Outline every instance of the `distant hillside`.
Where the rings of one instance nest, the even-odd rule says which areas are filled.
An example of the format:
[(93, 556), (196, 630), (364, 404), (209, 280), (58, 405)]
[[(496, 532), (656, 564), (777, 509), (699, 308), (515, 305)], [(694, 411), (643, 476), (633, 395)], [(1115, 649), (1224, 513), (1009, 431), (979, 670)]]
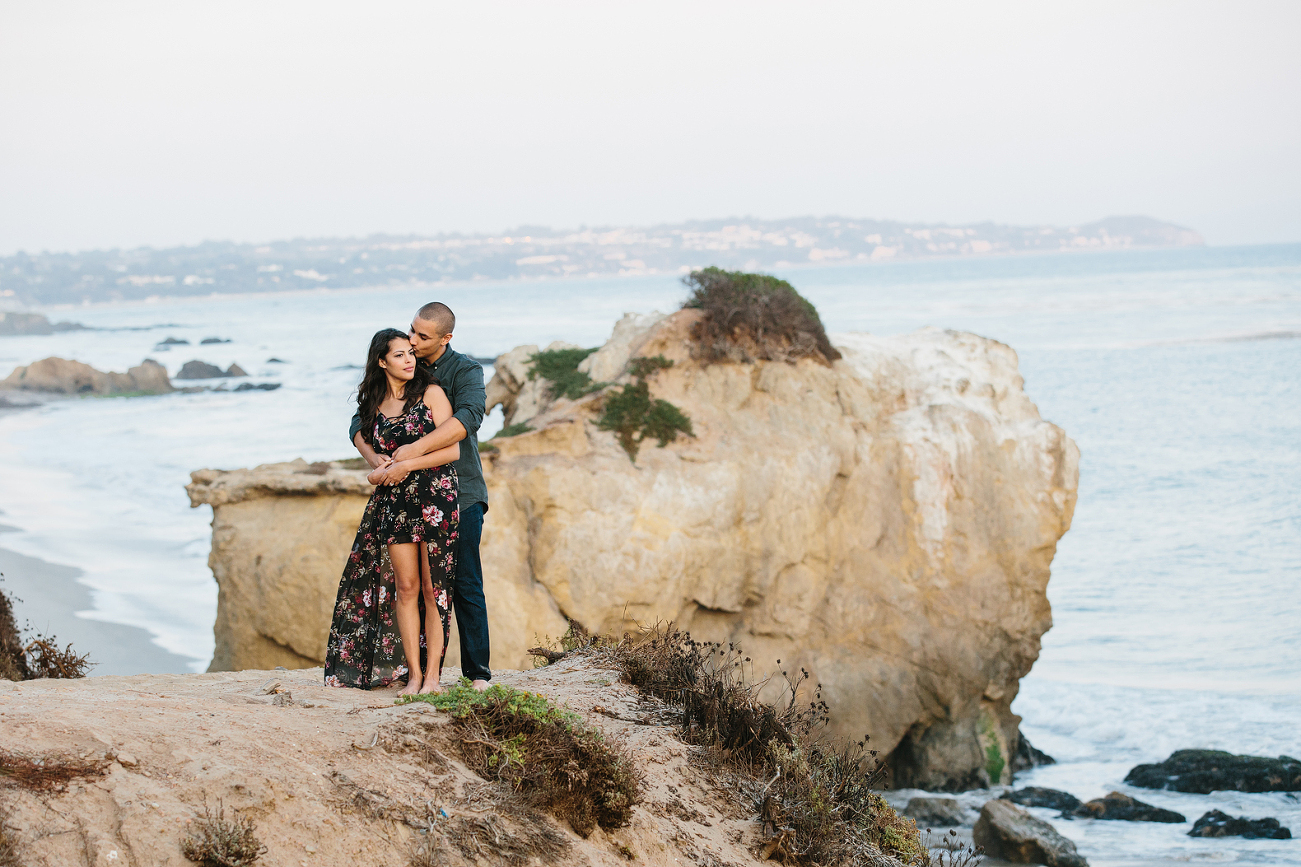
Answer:
[(752, 270), (928, 257), (1200, 245), (1204, 242), (1197, 232), (1147, 217), (1127, 215), (1071, 227), (1018, 227), (986, 223), (962, 226), (928, 225), (837, 217), (778, 220), (734, 219), (691, 222), (645, 228), (611, 228), (562, 231), (526, 226), (499, 235), (373, 236), (362, 239), (300, 239), (259, 245), (209, 241), (192, 247), (14, 255), (0, 258), (0, 303), (30, 305), (148, 298), (152, 296), (195, 295), (489, 279), (674, 274), (709, 265)]

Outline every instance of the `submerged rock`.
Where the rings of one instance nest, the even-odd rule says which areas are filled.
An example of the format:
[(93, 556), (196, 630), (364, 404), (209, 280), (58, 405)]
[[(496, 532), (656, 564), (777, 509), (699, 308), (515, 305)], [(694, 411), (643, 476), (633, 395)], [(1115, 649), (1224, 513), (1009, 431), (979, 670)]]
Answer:
[(1125, 782), (1138, 787), (1204, 794), (1217, 791), (1269, 792), (1274, 791), (1301, 791), (1301, 760), (1286, 756), (1275, 758), (1238, 755), (1216, 750), (1179, 750), (1163, 762), (1137, 765), (1125, 777)]
[(230, 377), (244, 377), (248, 376), (248, 373), (236, 363), (232, 363), (225, 372), (225, 376)]
[(255, 390), (272, 391), (281, 387), (281, 383), (243, 383), (232, 390), (237, 392)]
[(1035, 817), (1018, 807), (999, 798), (985, 803), (973, 831), (974, 842), (983, 848), (987, 856), (1015, 863), (1048, 865), (1046, 867), (1087, 867), (1087, 860), (1078, 853), (1074, 843), (1060, 834), (1050, 824)]
[(186, 339), (180, 339), (170, 336), (159, 342), (158, 346), (189, 345), (189, 341)]
[(218, 366), (198, 360), (192, 360), (185, 363), (176, 375), (177, 379), (187, 380), (222, 377), (226, 374)]
[(1074, 796), (1066, 792), (1049, 788), (1037, 787), (1026, 787), (1021, 789), (1003, 794), (1000, 799), (1024, 806), (1055, 809), (1065, 812), (1069, 812), (1082, 806), (1082, 802)]
[(200, 340), (200, 345), (231, 343), (233, 340), (216, 337), (208, 337)]
[(1246, 838), (1281, 839), (1291, 839), (1290, 828), (1281, 827), (1278, 819), (1270, 817), (1254, 820), (1244, 817), (1234, 818), (1218, 810), (1211, 810), (1196, 820), (1188, 836), (1197, 837), (1215, 837), (1238, 836)]
[(968, 824), (968, 810), (955, 798), (919, 797), (911, 799), (902, 813), (905, 817), (912, 819), (919, 828), (945, 828), (956, 827)]
[(102, 372), (84, 363), (55, 357), (50, 357), (16, 369), (4, 380), (0, 382), (0, 389), (8, 389), (72, 395), (160, 394), (174, 391), (165, 369), (153, 359), (146, 359), (139, 365), (128, 369), (126, 373)]
[(1188, 820), (1181, 814), (1140, 801), (1122, 793), (1113, 791), (1102, 798), (1092, 800), (1079, 806), (1069, 814), (1074, 817), (1104, 820), (1135, 821), (1142, 821), (1168, 823), (1182, 823)]

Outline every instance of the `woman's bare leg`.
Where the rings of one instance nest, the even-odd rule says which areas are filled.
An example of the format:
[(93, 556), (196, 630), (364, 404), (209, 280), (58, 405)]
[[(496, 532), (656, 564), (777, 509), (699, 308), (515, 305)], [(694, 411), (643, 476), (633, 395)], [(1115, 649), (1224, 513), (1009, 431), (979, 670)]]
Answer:
[(399, 629), (410, 674), (407, 684), (398, 695), (416, 694), (420, 691), (423, 679), (420, 661), (420, 628), (419, 601), (421, 590), (420, 543), (406, 543), (387, 546), (395, 575), (396, 595), (394, 606), (394, 615)]
[(421, 693), (436, 693), (441, 691), (439, 681), (441, 670), (441, 661), (445, 652), (443, 641), (444, 632), (442, 618), (437, 605), (437, 594), (432, 582), (429, 564), (429, 555), (425, 542), (419, 545), (421, 578), (421, 591), (424, 597), (426, 611), (425, 618), (425, 631), (428, 653), (424, 684), (421, 689)]

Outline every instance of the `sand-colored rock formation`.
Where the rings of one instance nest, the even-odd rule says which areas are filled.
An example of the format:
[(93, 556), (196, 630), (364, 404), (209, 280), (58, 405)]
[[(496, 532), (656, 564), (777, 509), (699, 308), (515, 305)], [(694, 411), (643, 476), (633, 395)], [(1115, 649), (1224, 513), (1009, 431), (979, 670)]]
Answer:
[[(39, 758), (64, 756), (91, 762), (107, 760), (105, 775), (73, 780), (62, 790), (35, 792), (6, 781), (3, 791), (4, 833), (23, 867), (194, 867), (182, 854), (182, 841), (206, 807), (251, 819), (267, 851), (256, 863), (273, 867), (292, 865), (387, 867), (410, 864), (410, 850), (432, 821), (443, 827), (488, 816), (486, 839), (506, 847), (521, 828), (499, 815), (502, 793), (464, 767), (444, 714), (425, 704), (393, 706), (396, 688), (371, 692), (323, 687), (321, 669), (93, 678), (77, 680), (0, 681), (0, 748)], [(739, 798), (726, 796), (668, 727), (638, 724), (637, 694), (613, 673), (584, 662), (534, 671), (502, 673), (498, 680), (564, 704), (611, 738), (623, 739), (644, 776), (643, 799), (625, 828), (595, 831), (584, 839), (546, 813), (531, 817), (533, 827), (548, 825), (569, 849), (558, 863), (603, 867), (754, 863), (763, 825)], [(451, 858), (447, 863), (513, 864), (486, 851), (483, 860)]]
[(24, 390), (73, 395), (160, 394), (173, 391), (166, 369), (154, 360), (146, 359), (140, 365), (129, 368), (126, 373), (103, 372), (81, 362), (54, 357), (50, 357), (25, 366), (18, 367), (5, 379), (0, 382), (0, 389)]
[[(585, 361), (594, 379), (626, 382), (629, 358), (662, 354), (676, 364), (650, 378), (651, 395), (673, 402), (691, 417), (696, 435), (660, 448), (648, 443), (633, 464), (611, 433), (596, 429), (602, 394), (551, 403), (538, 381), (527, 379), (527, 347), (502, 357), (489, 401), (506, 405), (508, 422), (528, 421), (535, 431), (494, 441), (485, 466), (491, 501), (482, 544), (496, 666), (521, 668), (536, 637), (561, 634), (569, 617), (591, 631), (617, 632), (633, 624), (673, 619), (701, 639), (739, 641), (763, 672), (807, 670), (831, 706), (834, 730), (851, 736), (870, 733), (877, 748), (891, 752), (896, 784), (958, 789), (1009, 778), (1019, 722), (1009, 708), (1052, 620), (1045, 590), (1056, 543), (1069, 526), (1077, 493), (1078, 449), (1060, 428), (1043, 420), (1024, 392), (1012, 349), (974, 335), (930, 329), (890, 339), (850, 333), (833, 339), (845, 358), (829, 365), (816, 362), (701, 365), (692, 359), (691, 310), (664, 317), (624, 318), (610, 343)], [(329, 610), (366, 491), (360, 474), (330, 467), (311, 477), (303, 464), (195, 475), (191, 502), (215, 505), (213, 567), (222, 591), (214, 668), (318, 663), (323, 657)]]

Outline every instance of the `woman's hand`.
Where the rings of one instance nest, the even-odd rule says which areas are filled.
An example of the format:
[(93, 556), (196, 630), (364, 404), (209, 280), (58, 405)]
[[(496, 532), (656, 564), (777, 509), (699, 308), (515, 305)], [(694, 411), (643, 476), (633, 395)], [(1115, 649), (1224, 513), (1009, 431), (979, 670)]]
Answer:
[(371, 452), (371, 455), (365, 456), (367, 461), (373, 469), (378, 469), (387, 466), (393, 462), (393, 458), (389, 455)]
[(368, 476), (368, 481), (376, 485), (387, 485), (400, 484), (410, 474), (410, 470), (404, 463), (391, 461), (386, 465), (375, 469)]

